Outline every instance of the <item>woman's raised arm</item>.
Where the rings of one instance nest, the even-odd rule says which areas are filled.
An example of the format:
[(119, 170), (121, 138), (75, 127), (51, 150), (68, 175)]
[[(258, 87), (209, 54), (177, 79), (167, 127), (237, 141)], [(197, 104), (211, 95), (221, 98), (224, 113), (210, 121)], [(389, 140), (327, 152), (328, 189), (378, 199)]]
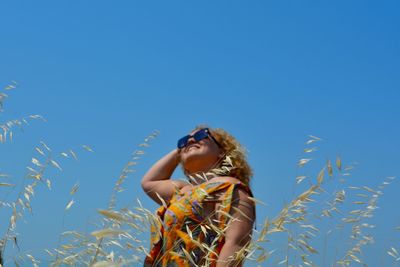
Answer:
[(155, 201), (162, 206), (162, 200), (161, 202), (160, 197), (167, 203), (177, 188), (179, 189), (188, 183), (181, 181), (176, 181), (170, 180), (172, 174), (179, 163), (179, 153), (178, 149), (174, 149), (174, 150), (167, 154), (154, 164), (143, 177), (141, 183), (143, 190)]

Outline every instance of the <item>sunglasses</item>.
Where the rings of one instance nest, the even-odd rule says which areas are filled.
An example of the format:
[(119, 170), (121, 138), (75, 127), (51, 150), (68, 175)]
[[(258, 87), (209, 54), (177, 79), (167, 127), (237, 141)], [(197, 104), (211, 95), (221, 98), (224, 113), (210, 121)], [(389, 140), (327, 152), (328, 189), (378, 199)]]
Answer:
[(180, 150), (181, 149), (187, 146), (188, 144), (189, 139), (192, 138), (196, 141), (194, 142), (199, 142), (199, 141), (204, 139), (208, 137), (211, 137), (218, 146), (221, 147), (217, 140), (212, 136), (208, 128), (203, 128), (196, 132), (192, 135), (189, 135), (185, 136), (178, 140), (177, 146)]

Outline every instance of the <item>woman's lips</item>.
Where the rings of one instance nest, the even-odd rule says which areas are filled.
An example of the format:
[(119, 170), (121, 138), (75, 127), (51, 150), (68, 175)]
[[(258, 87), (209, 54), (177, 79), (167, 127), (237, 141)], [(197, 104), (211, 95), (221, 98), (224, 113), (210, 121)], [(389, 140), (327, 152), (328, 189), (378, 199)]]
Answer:
[(194, 144), (187, 146), (187, 147), (185, 151), (188, 151), (192, 148), (196, 148), (200, 147), (196, 144)]

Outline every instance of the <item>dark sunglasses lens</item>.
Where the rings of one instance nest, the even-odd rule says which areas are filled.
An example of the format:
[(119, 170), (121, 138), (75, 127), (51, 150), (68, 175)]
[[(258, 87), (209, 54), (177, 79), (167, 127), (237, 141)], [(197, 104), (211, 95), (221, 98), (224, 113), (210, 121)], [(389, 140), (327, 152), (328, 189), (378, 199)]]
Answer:
[(193, 135), (193, 137), (195, 140), (197, 142), (208, 137), (208, 133), (205, 129), (201, 129), (203, 130), (200, 130)]
[(188, 141), (190, 137), (191, 136), (186, 136), (178, 140), (177, 147), (180, 149), (186, 146)]
[(208, 129), (202, 129), (198, 131), (192, 135), (194, 136), (188, 135), (178, 140), (177, 147), (180, 149), (184, 148), (187, 144), (190, 138), (193, 137), (196, 142), (197, 142), (204, 139), (208, 137), (209, 135)]

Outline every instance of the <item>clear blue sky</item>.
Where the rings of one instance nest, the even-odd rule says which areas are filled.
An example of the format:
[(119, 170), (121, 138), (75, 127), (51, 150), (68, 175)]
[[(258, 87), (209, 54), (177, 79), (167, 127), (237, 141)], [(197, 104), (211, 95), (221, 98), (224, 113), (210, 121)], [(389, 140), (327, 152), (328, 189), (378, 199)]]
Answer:
[[(184, 135), (200, 122), (226, 129), (239, 139), (249, 150), (249, 160), (254, 169), (253, 190), (256, 198), (268, 203), (268, 207), (258, 209), (258, 224), (266, 217), (273, 217), (298, 191), (294, 185), (296, 175), (308, 170), (299, 170), (296, 165), (309, 134), (323, 138), (320, 151), (310, 156), (315, 160), (309, 174), (314, 174), (326, 159), (341, 155), (345, 163), (358, 162), (350, 184), (377, 186), (384, 177), (399, 174), (400, 58), (400, 22), (398, 1), (113, 1), (1, 1), (0, 6), (0, 85), (5, 86), (13, 79), (19, 83), (18, 89), (10, 92), (1, 121), (38, 113), (47, 119), (46, 123), (36, 121), (22, 131), (16, 131), (13, 142), (1, 146), (0, 171), (14, 175), (10, 181), (19, 181), (34, 154), (34, 147), (42, 140), (58, 152), (85, 144), (90, 145), (96, 153), (90, 154), (78, 149), (80, 161), (76, 162), (67, 161), (62, 164), (64, 171), (53, 178), (53, 191), (39, 190), (33, 204), (34, 214), (25, 216), (26, 224), (20, 224), (21, 249), (36, 253), (42, 248), (55, 246), (62, 223), (62, 210), (70, 198), (69, 189), (78, 180), (81, 188), (75, 197), (76, 203), (65, 218), (65, 228), (91, 229), (90, 222), (96, 220), (96, 208), (106, 208), (109, 194), (120, 171), (143, 138), (157, 128), (160, 133), (134, 174), (127, 181), (127, 191), (120, 195), (119, 202), (122, 207), (138, 198), (151, 210), (157, 207), (141, 192), (140, 178), (150, 165), (174, 147), (178, 138)], [(390, 261), (384, 247), (394, 240), (400, 241), (400, 233), (391, 230), (400, 223), (400, 213), (395, 211), (394, 203), (399, 203), (399, 184), (396, 180), (381, 197), (375, 219), (377, 224), (375, 249), (365, 257), (372, 266)], [(1, 188), (1, 199), (12, 193)], [(344, 246), (338, 242), (331, 247)]]

